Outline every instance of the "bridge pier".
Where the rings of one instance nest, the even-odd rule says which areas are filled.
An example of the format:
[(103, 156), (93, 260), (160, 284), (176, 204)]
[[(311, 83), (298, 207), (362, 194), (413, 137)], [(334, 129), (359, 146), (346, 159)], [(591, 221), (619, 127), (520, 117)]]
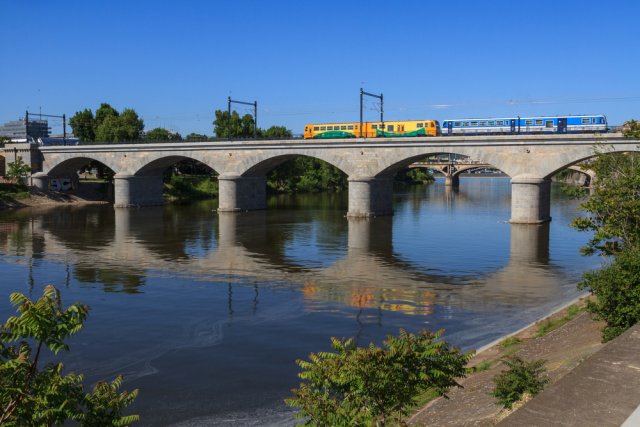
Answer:
[(457, 175), (446, 175), (445, 178), (445, 186), (458, 187), (459, 187), (459, 175), (455, 174)]
[(534, 224), (546, 222), (551, 220), (550, 211), (550, 194), (551, 180), (547, 178), (517, 177), (512, 179), (511, 196), (511, 218), (509, 222), (519, 224)]
[(114, 177), (114, 207), (136, 207), (160, 205), (164, 204), (163, 195), (163, 176), (141, 176), (122, 174), (116, 174)]
[(392, 203), (393, 199), (393, 178), (386, 177), (382, 178), (367, 177), (365, 178), (348, 178), (348, 199), (349, 197), (347, 217), (353, 217), (366, 218), (375, 216), (392, 215), (393, 213)]
[(50, 178), (47, 174), (40, 172), (34, 174), (30, 176), (31, 184), (31, 185), (37, 188), (38, 190), (43, 191), (47, 191), (49, 187), (49, 182)]
[(254, 177), (230, 176), (224, 176), (222, 175), (218, 177), (219, 189), (219, 203), (218, 212), (234, 212), (266, 209), (266, 176)]

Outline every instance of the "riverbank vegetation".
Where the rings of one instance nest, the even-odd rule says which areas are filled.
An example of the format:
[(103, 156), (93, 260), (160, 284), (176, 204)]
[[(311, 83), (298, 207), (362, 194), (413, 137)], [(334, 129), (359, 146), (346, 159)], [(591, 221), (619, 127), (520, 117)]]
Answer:
[[(603, 331), (603, 340), (607, 341), (616, 337), (640, 320), (640, 153), (610, 153), (598, 155), (590, 164), (590, 168), (595, 171), (598, 178), (593, 186), (593, 191), (589, 198), (581, 207), (588, 215), (573, 220), (573, 224), (577, 229), (593, 232), (593, 237), (582, 250), (587, 255), (599, 254), (607, 257), (607, 264), (599, 270), (586, 273), (578, 288), (591, 291), (597, 297), (588, 303), (587, 309), (595, 318), (604, 320), (606, 325)], [(640, 138), (640, 123), (633, 121), (625, 123), (623, 130), (626, 137), (635, 139)]]
[(289, 405), (300, 409), (296, 417), (304, 420), (304, 425), (319, 426), (333, 425), (366, 426), (404, 425), (404, 418), (420, 394), (428, 390), (438, 396), (445, 396), (450, 387), (459, 387), (457, 380), (463, 378), (467, 372), (465, 368), (470, 356), (461, 353), (459, 349), (450, 346), (441, 339), (442, 331), (434, 333), (424, 330), (417, 335), (401, 330), (398, 337), (389, 336), (381, 348), (372, 344), (367, 347), (357, 347), (352, 340), (331, 339), (333, 352), (310, 353), (309, 360), (297, 360), (302, 372), (298, 375), (304, 382), (296, 389), (292, 390), (293, 397), (285, 401)]
[(33, 301), (20, 293), (11, 293), (10, 300), (20, 315), (11, 317), (0, 328), (0, 425), (19, 426), (65, 425), (71, 420), (82, 426), (125, 426), (138, 420), (138, 415), (123, 415), (124, 410), (135, 400), (139, 390), (118, 392), (122, 382), (121, 375), (110, 382), (98, 382), (90, 393), (86, 393), (83, 385), (84, 375), (72, 373), (64, 374), (63, 363), (50, 362), (41, 367), (41, 361), (47, 348), (53, 355), (70, 350), (66, 340), (81, 330), (89, 312), (89, 307), (79, 303), (63, 308), (59, 292), (54, 286), (47, 285), (40, 299)]

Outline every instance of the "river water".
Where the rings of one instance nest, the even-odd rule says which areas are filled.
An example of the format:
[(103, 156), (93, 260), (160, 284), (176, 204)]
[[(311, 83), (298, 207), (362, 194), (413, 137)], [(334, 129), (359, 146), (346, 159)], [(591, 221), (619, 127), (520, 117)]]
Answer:
[(403, 328), (415, 333), (422, 328), (445, 329), (445, 340), (469, 350), (522, 327), (580, 295), (575, 286), (584, 271), (598, 267), (598, 259), (579, 256), (579, 249), (590, 237), (568, 227), (579, 203), (566, 197), (554, 183), (552, 190), (552, 222), (539, 226), (510, 224), (510, 179), (501, 178), (462, 178), (459, 190), (446, 189), (442, 180), (427, 186), (408, 187), (395, 191), (395, 216), (363, 220), (346, 220), (347, 194), (320, 194), (270, 197), (267, 211), (216, 215), (214, 202), (153, 208), (115, 210), (109, 205), (22, 210), (0, 213), (0, 320), (13, 313), (7, 295), (15, 290), (38, 298), (44, 285), (51, 282), (61, 289), (65, 305), (78, 300), (92, 307), (85, 328), (70, 340), (71, 352), (63, 356), (67, 369), (85, 373), (89, 383), (124, 373), (126, 389), (141, 389), (132, 411), (141, 415), (140, 425), (292, 425), (292, 410), (282, 402), (298, 384), (296, 358), (306, 358), (310, 352), (328, 350), (330, 336), (355, 337), (360, 345), (377, 342)]

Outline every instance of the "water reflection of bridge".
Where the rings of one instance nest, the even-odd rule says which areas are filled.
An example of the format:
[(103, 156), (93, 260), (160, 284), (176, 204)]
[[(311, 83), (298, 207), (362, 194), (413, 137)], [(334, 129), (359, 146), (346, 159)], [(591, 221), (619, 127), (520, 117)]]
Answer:
[(490, 310), (496, 304), (516, 304), (533, 308), (557, 294), (559, 270), (549, 263), (549, 225), (504, 225), (511, 229), (510, 256), (507, 264), (496, 270), (477, 277), (453, 277), (407, 260), (393, 250), (393, 217), (335, 222), (324, 236), (335, 247), (346, 248), (325, 266), (308, 260), (299, 261), (285, 249), (296, 231), (284, 233), (282, 227), (275, 227), (267, 212), (262, 211), (243, 214), (202, 215), (186, 226), (183, 219), (178, 222), (173, 209), (166, 207), (137, 210), (80, 209), (50, 210), (17, 222), (18, 230), (0, 228), (0, 249), (6, 252), (20, 252), (28, 259), (46, 258), (72, 265), (72, 274), (81, 282), (102, 284), (107, 291), (142, 292), (148, 275), (162, 274), (202, 281), (248, 284), (261, 283), (300, 289), (311, 311), (320, 305), (316, 301), (333, 301), (351, 306), (403, 312), (409, 314), (429, 314), (434, 304)]

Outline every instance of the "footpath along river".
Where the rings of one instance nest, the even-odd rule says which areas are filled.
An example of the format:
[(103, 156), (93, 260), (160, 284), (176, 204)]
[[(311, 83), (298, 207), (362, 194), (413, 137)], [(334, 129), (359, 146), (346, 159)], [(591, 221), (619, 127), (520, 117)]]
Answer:
[(366, 221), (344, 219), (347, 205), (346, 194), (320, 194), (270, 197), (267, 211), (216, 215), (214, 202), (140, 209), (115, 209), (108, 205), (28, 209), (0, 212), (0, 320), (14, 313), (7, 296), (16, 290), (38, 298), (44, 285), (51, 282), (61, 289), (65, 305), (78, 300), (92, 307), (85, 329), (70, 341), (72, 351), (63, 357), (67, 369), (85, 373), (90, 383), (124, 373), (126, 389), (140, 388), (140, 394), (131, 411), (141, 415), (140, 426), (185, 426), (292, 425), (292, 410), (282, 402), (298, 384), (296, 360), (314, 351), (328, 350), (330, 336), (355, 337), (359, 344), (378, 343), (401, 328), (411, 331), (446, 328), (445, 339), (467, 350), (477, 348), (534, 321), (580, 295), (575, 286), (584, 271), (598, 267), (598, 259), (580, 256), (579, 249), (590, 237), (569, 227), (579, 202), (566, 197), (554, 183), (552, 190), (552, 222), (538, 226), (510, 224), (510, 182), (507, 178), (462, 178), (458, 190), (447, 189), (441, 179), (430, 185), (398, 189), (395, 194), (395, 215)]

